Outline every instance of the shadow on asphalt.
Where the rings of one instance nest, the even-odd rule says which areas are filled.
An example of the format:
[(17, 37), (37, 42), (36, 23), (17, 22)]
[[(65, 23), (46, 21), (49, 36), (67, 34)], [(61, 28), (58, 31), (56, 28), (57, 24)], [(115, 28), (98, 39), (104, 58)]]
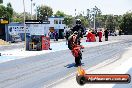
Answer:
[[(78, 67), (74, 64), (76, 63), (73, 63), (69, 64), (63, 67), (69, 68), (76, 67)], [(84, 66), (84, 63), (81, 63), (82, 66)]]
[[(111, 88), (132, 88), (132, 82), (125, 84), (117, 84)], [(131, 76), (132, 76), (132, 68), (130, 69), (129, 70), (127, 73), (128, 74)]]

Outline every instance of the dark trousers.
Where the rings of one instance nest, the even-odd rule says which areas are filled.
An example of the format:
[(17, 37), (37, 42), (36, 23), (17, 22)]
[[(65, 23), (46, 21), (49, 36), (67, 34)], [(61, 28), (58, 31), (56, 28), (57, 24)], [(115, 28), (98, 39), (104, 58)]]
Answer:
[(106, 35), (105, 40), (106, 41), (108, 41), (108, 37)]
[(58, 41), (58, 37), (54, 38), (57, 40), (55, 41)]
[(102, 41), (101, 39), (103, 38), (99, 37), (99, 42), (103, 42)]

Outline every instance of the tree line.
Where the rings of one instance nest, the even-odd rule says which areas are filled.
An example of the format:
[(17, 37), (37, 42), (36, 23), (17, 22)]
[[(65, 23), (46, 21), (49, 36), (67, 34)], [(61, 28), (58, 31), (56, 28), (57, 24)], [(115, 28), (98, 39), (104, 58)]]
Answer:
[[(66, 14), (62, 11), (57, 11), (54, 15), (53, 13), (53, 9), (51, 7), (44, 5), (42, 5), (37, 7), (37, 13), (32, 15), (34, 20), (36, 18), (36, 14), (37, 14), (37, 19), (40, 20), (48, 20), (48, 17), (53, 16), (60, 17), (64, 17), (64, 22), (67, 26), (72, 27), (74, 25), (75, 21), (76, 18), (80, 18), (82, 22), (82, 24), (86, 27), (93, 28), (94, 20), (93, 15), (95, 15), (95, 20), (96, 28), (107, 28), (109, 30), (114, 31), (115, 29), (122, 30), (124, 32), (132, 33), (132, 12), (127, 12), (123, 15), (111, 15), (113, 14), (107, 15), (103, 15), (100, 9), (95, 6), (92, 11), (96, 12), (94, 13), (96, 14), (89, 14), (88, 12), (87, 16), (85, 16), (82, 14), (81, 13), (76, 16), (72, 17), (74, 16)], [(23, 19), (24, 13), (18, 13), (13, 10), (11, 3), (8, 3), (7, 6), (2, 5), (3, 0), (0, 0), (0, 17), (4, 17), (9, 18), (10, 22), (23, 22)], [(31, 18), (31, 14), (29, 12), (25, 12), (26, 16), (25, 15), (26, 19), (26, 20), (30, 20)]]

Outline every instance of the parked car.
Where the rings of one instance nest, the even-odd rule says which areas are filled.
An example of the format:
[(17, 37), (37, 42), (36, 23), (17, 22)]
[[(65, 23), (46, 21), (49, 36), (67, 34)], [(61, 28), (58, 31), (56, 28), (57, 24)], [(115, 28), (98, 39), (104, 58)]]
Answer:
[(117, 33), (115, 32), (110, 33), (111, 36), (117, 36)]
[(20, 42), (22, 41), (20, 36), (18, 35), (13, 35), (12, 38), (11, 42), (13, 43)]

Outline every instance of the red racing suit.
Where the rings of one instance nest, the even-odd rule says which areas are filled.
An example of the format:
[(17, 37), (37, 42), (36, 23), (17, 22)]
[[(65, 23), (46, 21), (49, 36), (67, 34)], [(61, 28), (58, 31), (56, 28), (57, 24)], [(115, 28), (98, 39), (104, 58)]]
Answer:
[(73, 56), (75, 57), (79, 57), (79, 53), (82, 51), (80, 50), (84, 48), (84, 47), (80, 45), (75, 45), (71, 51)]
[(80, 52), (81, 54), (81, 49), (85, 48), (83, 46), (78, 44), (77, 39), (77, 35), (72, 35), (70, 40), (71, 44), (70, 42), (71, 46), (70, 44), (71, 48), (72, 55), (76, 58), (77, 57), (79, 57)]

